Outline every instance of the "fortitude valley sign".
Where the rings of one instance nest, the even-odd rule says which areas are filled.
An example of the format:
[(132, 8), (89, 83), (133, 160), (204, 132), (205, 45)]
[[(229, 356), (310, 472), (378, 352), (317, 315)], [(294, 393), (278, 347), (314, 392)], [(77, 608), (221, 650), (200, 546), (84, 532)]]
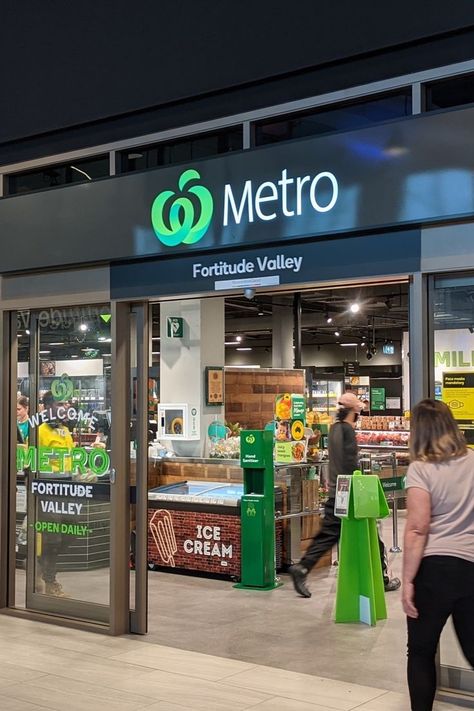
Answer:
[(472, 184), (474, 177), (474, 153), (459, 136), (470, 135), (474, 114), (473, 108), (442, 114), (428, 114), (349, 132), (342, 132), (227, 154), (189, 164), (117, 176), (109, 179), (6, 198), (0, 201), (0, 226), (2, 230), (1, 272), (60, 265), (110, 262), (163, 255), (183, 255), (198, 250), (228, 250), (242, 247), (273, 246), (296, 240), (372, 230), (381, 234), (386, 227), (413, 226), (474, 215)]

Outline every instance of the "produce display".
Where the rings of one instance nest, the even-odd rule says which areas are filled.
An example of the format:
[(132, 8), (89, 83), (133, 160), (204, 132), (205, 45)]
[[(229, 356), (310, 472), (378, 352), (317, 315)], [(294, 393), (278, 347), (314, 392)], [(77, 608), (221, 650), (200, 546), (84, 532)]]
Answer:
[(401, 432), (389, 431), (385, 432), (379, 431), (357, 431), (356, 435), (358, 444), (361, 445), (394, 446), (407, 447), (409, 439), (409, 432)]

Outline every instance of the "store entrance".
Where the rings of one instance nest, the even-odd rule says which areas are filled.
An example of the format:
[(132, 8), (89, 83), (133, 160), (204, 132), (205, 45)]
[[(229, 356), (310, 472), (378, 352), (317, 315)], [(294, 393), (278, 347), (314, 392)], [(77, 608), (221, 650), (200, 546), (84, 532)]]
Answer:
[(111, 486), (113, 482), (111, 462), (112, 430), (111, 393), (112, 359), (111, 312), (109, 303), (88, 306), (21, 311), (10, 313), (11, 352), (10, 499), (11, 504), (10, 547), (11, 552), (9, 602), (11, 607), (107, 624), (110, 620), (111, 521), (112, 517)]
[[(389, 482), (390, 499), (407, 469), (409, 387), (405, 372), (408, 355), (408, 283), (400, 282), (306, 290), (300, 293), (247, 293), (223, 297), (166, 301), (151, 305), (148, 384), (148, 537), (147, 542), (149, 626), (149, 639), (165, 645), (361, 683), (373, 684), (374, 674), (386, 677), (387, 657), (373, 655), (365, 677), (352, 661), (361, 652), (356, 632), (347, 645), (347, 627), (335, 626), (332, 617), (337, 571), (337, 549), (322, 559), (312, 578), (313, 599), (306, 602), (296, 596), (285, 570), (298, 559), (317, 530), (326, 493), (327, 459), (326, 436), (342, 393), (350, 388), (365, 405), (357, 434), (363, 466)], [(240, 576), (240, 498), (242, 494), (242, 471), (239, 465), (239, 433), (242, 428), (261, 429), (273, 426), (276, 397), (289, 392), (306, 397), (307, 446), (302, 460), (275, 465), (277, 568), (284, 586), (268, 593), (235, 590), (233, 584)], [(404, 629), (398, 593), (390, 593), (390, 620), (377, 636), (369, 629), (363, 645), (366, 652), (376, 648), (382, 633), (388, 647), (396, 643), (398, 664), (394, 673), (394, 689), (404, 687)], [(400, 555), (394, 552), (392, 519), (382, 531), (394, 576), (399, 573)], [(337, 657), (314, 654), (323, 642), (338, 649)], [(403, 526), (403, 497), (397, 495), (400, 534)]]

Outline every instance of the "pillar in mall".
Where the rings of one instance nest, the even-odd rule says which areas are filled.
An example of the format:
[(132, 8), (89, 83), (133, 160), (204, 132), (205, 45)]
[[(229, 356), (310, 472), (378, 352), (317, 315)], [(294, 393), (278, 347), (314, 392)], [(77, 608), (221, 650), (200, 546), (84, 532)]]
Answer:
[[(160, 306), (160, 402), (194, 405), (199, 407), (201, 440), (181, 441), (177, 440), (165, 443), (179, 455), (200, 457), (207, 456), (209, 445), (207, 434), (209, 424), (216, 419), (224, 421), (224, 406), (206, 406), (205, 375), (206, 366), (225, 366), (225, 315), (223, 298), (183, 300), (162, 302)], [(168, 317), (179, 317), (183, 319), (184, 329), (182, 338), (168, 337), (167, 332)]]
[(278, 368), (293, 369), (294, 365), (293, 334), (294, 322), (292, 300), (280, 299), (281, 304), (273, 304), (272, 309), (272, 368)]

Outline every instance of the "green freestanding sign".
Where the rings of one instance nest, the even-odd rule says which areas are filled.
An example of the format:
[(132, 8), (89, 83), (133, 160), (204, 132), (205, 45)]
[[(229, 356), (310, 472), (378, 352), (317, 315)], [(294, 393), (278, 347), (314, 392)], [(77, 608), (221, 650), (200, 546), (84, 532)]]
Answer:
[(389, 514), (389, 509), (378, 475), (362, 475), (360, 471), (355, 471), (352, 477), (339, 477), (336, 492), (335, 514), (341, 517), (342, 521), (339, 555), (339, 568), (336, 601), (336, 622), (363, 622), (370, 625), (375, 625), (377, 620), (386, 619), (387, 615), (382, 571), (376, 523), (377, 518), (386, 518)]
[(273, 431), (243, 430), (241, 434), (241, 465), (244, 471), (244, 494), (241, 500), (241, 582), (234, 587), (243, 589), (272, 590), (281, 584), (276, 579), (275, 550), (275, 514), (274, 491), (273, 450)]

